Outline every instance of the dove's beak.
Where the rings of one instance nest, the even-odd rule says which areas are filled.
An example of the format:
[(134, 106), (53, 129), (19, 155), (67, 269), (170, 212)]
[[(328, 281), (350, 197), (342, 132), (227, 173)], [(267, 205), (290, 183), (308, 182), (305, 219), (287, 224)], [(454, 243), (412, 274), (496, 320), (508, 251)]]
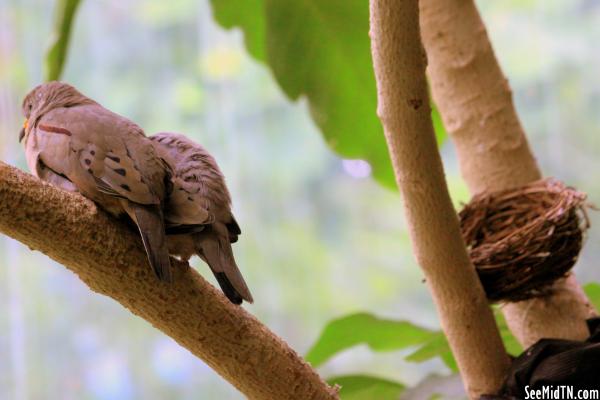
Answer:
[(25, 132), (28, 126), (28, 122), (27, 118), (24, 122), (23, 127), (20, 132), (19, 137), (19, 141), (20, 143), (23, 139), (25, 135)]

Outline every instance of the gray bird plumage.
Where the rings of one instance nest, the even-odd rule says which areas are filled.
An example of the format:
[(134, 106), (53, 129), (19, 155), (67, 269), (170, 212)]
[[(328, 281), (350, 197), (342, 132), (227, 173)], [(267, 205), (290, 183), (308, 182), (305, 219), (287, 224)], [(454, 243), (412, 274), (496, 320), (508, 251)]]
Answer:
[(252, 303), (253, 299), (244, 279), (240, 272), (233, 255), (231, 244), (236, 241), (241, 231), (231, 211), (231, 199), (224, 178), (215, 160), (203, 147), (180, 134), (172, 133), (160, 133), (150, 137), (160, 157), (165, 160), (173, 172), (171, 179), (172, 188), (165, 207), (165, 219), (167, 226), (167, 241), (170, 253), (185, 260), (196, 254), (204, 260), (209, 266), (226, 296), (235, 304), (239, 304), (244, 300)]
[(165, 238), (165, 229), (162, 211), (166, 194), (166, 184), (170, 179), (170, 170), (162, 159), (158, 157), (152, 144), (144, 134), (141, 128), (129, 120), (106, 109), (96, 102), (88, 98), (69, 85), (61, 82), (49, 82), (34, 88), (23, 100), (23, 112), (26, 122), (20, 136), (25, 146), (28, 165), (32, 173), (42, 179), (70, 191), (78, 191), (115, 216), (126, 214), (136, 223), (143, 241), (150, 265), (161, 280), (168, 282), (172, 280), (169, 256)]

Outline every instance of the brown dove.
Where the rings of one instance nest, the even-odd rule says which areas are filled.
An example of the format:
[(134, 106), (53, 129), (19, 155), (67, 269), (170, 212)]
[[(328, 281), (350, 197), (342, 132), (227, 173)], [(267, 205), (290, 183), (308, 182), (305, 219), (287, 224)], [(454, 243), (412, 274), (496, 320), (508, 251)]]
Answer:
[(115, 216), (128, 215), (137, 225), (151, 266), (160, 280), (170, 282), (172, 278), (162, 209), (170, 181), (170, 170), (163, 160), (157, 156), (151, 141), (145, 136), (141, 128), (129, 120), (106, 109), (96, 102), (86, 97), (70, 85), (60, 82), (49, 82), (34, 88), (23, 100), (23, 113), (26, 119), (19, 138), (25, 145), (28, 166), (33, 174), (42, 179), (70, 191), (78, 191)]
[(253, 298), (236, 264), (230, 243), (236, 242), (241, 231), (231, 211), (231, 198), (225, 183), (224, 177), (215, 160), (204, 148), (183, 135), (174, 133), (160, 133), (150, 137), (155, 146), (157, 152), (169, 165), (173, 172), (171, 179), (173, 188), (167, 200), (165, 208), (165, 219), (167, 227), (167, 240), (170, 253), (186, 261), (195, 253), (208, 264), (224, 293), (232, 303), (241, 304), (243, 300), (252, 303)]

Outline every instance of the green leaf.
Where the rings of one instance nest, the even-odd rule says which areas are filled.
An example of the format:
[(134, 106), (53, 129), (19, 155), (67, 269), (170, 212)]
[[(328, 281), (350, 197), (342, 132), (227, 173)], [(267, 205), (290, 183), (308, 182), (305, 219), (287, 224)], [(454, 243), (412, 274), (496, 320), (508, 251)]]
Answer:
[(44, 74), (46, 81), (58, 80), (61, 77), (66, 58), (74, 17), (81, 0), (57, 0), (55, 14), (54, 27), (51, 35), (49, 48), (46, 54), (45, 65), (45, 72)]
[[(211, 0), (216, 20), (225, 28), (240, 27), (245, 35), (245, 42), (250, 54), (270, 67), (278, 84), (290, 99), (296, 100), (303, 96), (308, 99), (311, 115), (323, 134), (325, 141), (341, 157), (352, 159), (364, 159), (370, 163), (375, 178), (387, 187), (395, 188), (396, 184), (382, 127), (376, 115), (377, 99), (376, 88), (370, 50), (368, 1), (346, 0), (255, 0), (244, 2), (229, 0)], [(438, 142), (446, 136), (438, 114), (433, 114)]]
[[(308, 352), (306, 359), (316, 367), (322, 364), (339, 352), (343, 351), (360, 344), (367, 344), (372, 350), (380, 352), (387, 351), (396, 351), (410, 347), (417, 346), (405, 359), (412, 362), (423, 362), (439, 356), (452, 371), (458, 371), (456, 362), (451, 352), (447, 339), (442, 331), (435, 331), (420, 327), (408, 322), (377, 318), (371, 314), (365, 313), (357, 313), (333, 320), (328, 323), (316, 342)], [(494, 314), (500, 334), (508, 353), (517, 356), (524, 350), (509, 330), (505, 319), (499, 309), (495, 307)], [(600, 283), (590, 283), (584, 286), (584, 290), (591, 302), (596, 308), (600, 310)]]
[(600, 284), (598, 283), (593, 282), (591, 283), (585, 284), (583, 288), (588, 298), (596, 310), (600, 310)]
[(266, 26), (264, 9), (265, 5), (263, 0), (246, 0), (242, 1), (236, 0), (211, 0), (214, 17), (223, 28), (230, 29), (238, 26), (243, 30), (245, 39), (245, 44), (248, 51), (255, 59), (266, 62), (266, 54), (265, 47), (266, 43), (265, 34)]
[(358, 313), (334, 320), (328, 323), (317, 341), (308, 352), (306, 359), (314, 366), (320, 365), (339, 352), (360, 344), (367, 344), (373, 351), (391, 351), (405, 348), (423, 343), (435, 336), (436, 332), (415, 325), (409, 322), (381, 319), (367, 313)]
[[(438, 331), (431, 339), (406, 357), (406, 360), (416, 362), (423, 362), (435, 357), (440, 357), (444, 362), (452, 371), (457, 372), (458, 368), (446, 338), (442, 331)], [(515, 356), (521, 353), (523, 349), (519, 343), (510, 331), (502, 314), (498, 308), (495, 308), (494, 314), (501, 337), (508, 353)]]
[(389, 380), (366, 375), (348, 375), (330, 378), (326, 381), (332, 385), (336, 384), (341, 386), (340, 395), (341, 400), (397, 400), (405, 387), (403, 384)]
[[(406, 321), (398, 321), (380, 318), (368, 313), (357, 313), (330, 321), (326, 326), (318, 339), (308, 352), (306, 360), (316, 367), (322, 364), (338, 353), (360, 344), (366, 344), (373, 350), (378, 352), (395, 351), (415, 346), (415, 350), (404, 358), (408, 361), (420, 363), (439, 356), (450, 370), (457, 372), (458, 368), (447, 340), (443, 332), (439, 330), (435, 331), (423, 328)], [(497, 307), (494, 313), (501, 337), (509, 354), (516, 355), (522, 353), (522, 348), (510, 331), (503, 316)], [(600, 285), (596, 286), (597, 294), (600, 300)]]
[(439, 356), (444, 362), (453, 372), (457, 372), (458, 368), (455, 360), (451, 352), (449, 345), (445, 336), (442, 331), (438, 331), (431, 339), (405, 358), (408, 361), (420, 363)]

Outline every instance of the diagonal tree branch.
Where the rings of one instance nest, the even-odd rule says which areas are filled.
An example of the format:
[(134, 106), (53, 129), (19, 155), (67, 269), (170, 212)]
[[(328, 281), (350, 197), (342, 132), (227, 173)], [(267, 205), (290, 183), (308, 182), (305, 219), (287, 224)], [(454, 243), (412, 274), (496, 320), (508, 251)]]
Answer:
[(185, 263), (173, 260), (175, 282), (171, 285), (158, 282), (148, 267), (145, 254), (138, 235), (126, 226), (97, 209), (94, 203), (80, 195), (58, 189), (12, 167), (0, 162), (0, 231), (45, 254), (64, 265), (73, 272), (95, 292), (112, 297), (135, 314), (145, 319), (204, 361), (248, 397), (254, 399), (338, 399), (337, 392), (326, 384), (308, 364), (304, 361), (283, 341), (242, 308), (232, 304), (216, 289)]
[(470, 261), (460, 232), (458, 220), (449, 196), (432, 124), (425, 74), (425, 59), (420, 37), (418, 0), (370, 0), (370, 28), (371, 46), (378, 93), (378, 114), (382, 122), (397, 182), (402, 194), (406, 218), (409, 225), (413, 251), (425, 275), (443, 327), (470, 398), (478, 398), (481, 394), (494, 393), (500, 388), (509, 362), (491, 311), (474, 267)]
[[(541, 174), (530, 148), (513, 104), (511, 90), (495, 56), (484, 25), (473, 0), (422, 0), (420, 4), (422, 36), (429, 61), (428, 71), (432, 87), (432, 94), (456, 147), (462, 174), (471, 192), (475, 194), (485, 191), (496, 191), (520, 186), (541, 178)], [(561, 338), (581, 340), (590, 335), (585, 320), (594, 315), (595, 311), (572, 273), (568, 278), (559, 280), (553, 286), (554, 294), (548, 297), (506, 304), (502, 309), (511, 330), (525, 348), (542, 338)]]

